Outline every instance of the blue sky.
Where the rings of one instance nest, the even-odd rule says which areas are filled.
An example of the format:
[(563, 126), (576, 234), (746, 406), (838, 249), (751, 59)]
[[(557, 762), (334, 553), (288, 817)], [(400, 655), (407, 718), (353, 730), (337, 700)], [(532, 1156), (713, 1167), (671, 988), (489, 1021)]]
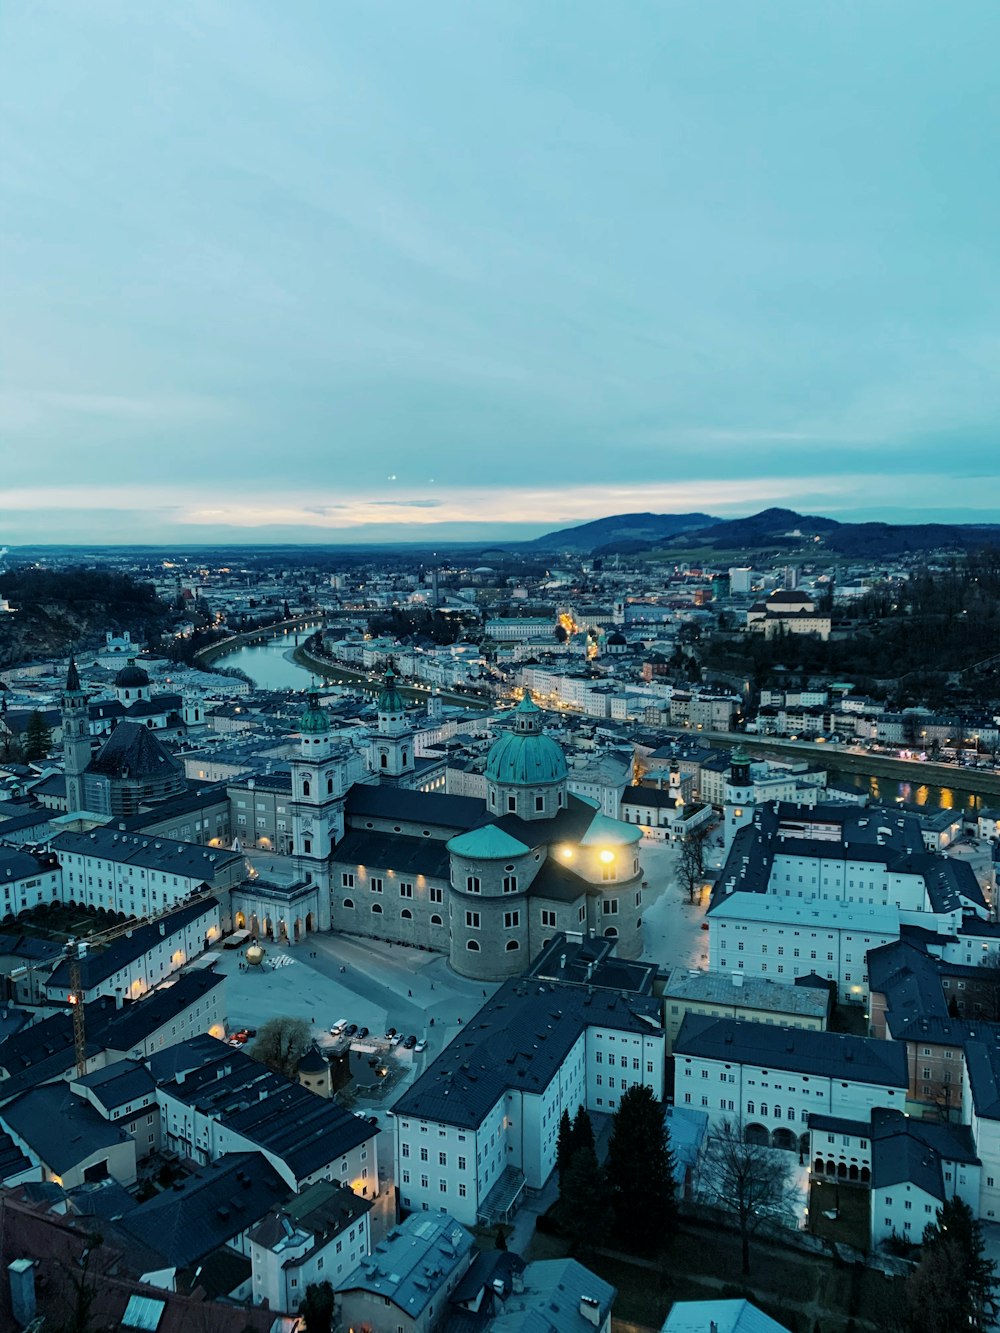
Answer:
[(907, 0), (591, 4), (589, 0), (397, 2), (36, 0), (0, 6), (0, 542), (268, 540), (529, 534), (609, 512), (643, 509), (743, 514), (772, 503), (839, 516), (996, 519), (1000, 401), (1000, 79), (1000, 7), (990, 3)]

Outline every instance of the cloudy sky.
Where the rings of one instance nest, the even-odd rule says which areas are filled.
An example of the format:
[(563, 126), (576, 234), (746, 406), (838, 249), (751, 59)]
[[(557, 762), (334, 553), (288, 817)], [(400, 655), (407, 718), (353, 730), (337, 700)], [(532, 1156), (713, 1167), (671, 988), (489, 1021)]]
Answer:
[(997, 519), (1000, 464), (1000, 79), (1000, 7), (992, 0), (841, 0), (832, 4), (763, 0), (601, 0), (288, 0), (20, 0), (0, 7), (0, 542), (266, 540), (529, 534), (601, 514), (642, 509), (740, 514), (774, 503), (838, 516)]

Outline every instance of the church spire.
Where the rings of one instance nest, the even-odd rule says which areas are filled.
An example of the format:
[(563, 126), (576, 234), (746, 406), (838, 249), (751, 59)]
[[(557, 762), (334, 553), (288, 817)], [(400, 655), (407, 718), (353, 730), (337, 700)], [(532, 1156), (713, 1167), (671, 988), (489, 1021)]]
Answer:
[(66, 693), (82, 693), (79, 674), (75, 660), (75, 656), (71, 653), (69, 661), (65, 690)]

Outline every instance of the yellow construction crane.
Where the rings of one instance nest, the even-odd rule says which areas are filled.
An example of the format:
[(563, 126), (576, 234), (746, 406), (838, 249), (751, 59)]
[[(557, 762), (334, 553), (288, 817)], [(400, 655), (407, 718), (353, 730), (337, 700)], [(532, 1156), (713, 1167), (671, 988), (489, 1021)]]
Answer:
[(74, 1044), (77, 1076), (82, 1077), (87, 1073), (85, 1008), (83, 994), (81, 962), (92, 949), (101, 949), (114, 940), (130, 933), (139, 928), (164, 921), (179, 911), (213, 896), (209, 891), (191, 896), (162, 912), (132, 919), (86, 938), (68, 941), (65, 955), (68, 966), (70, 985), (68, 1000), (72, 1010)]

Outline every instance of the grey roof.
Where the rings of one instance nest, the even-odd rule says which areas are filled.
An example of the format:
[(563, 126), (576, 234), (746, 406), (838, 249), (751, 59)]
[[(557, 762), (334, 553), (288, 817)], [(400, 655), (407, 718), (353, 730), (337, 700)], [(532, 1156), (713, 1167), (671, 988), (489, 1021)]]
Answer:
[(580, 984), (646, 995), (651, 994), (658, 969), (656, 964), (619, 958), (615, 953), (615, 940), (589, 936), (570, 942), (564, 932), (557, 932), (536, 959), (528, 975), (539, 979)]
[(83, 833), (64, 832), (52, 840), (52, 847), (56, 852), (92, 856), (123, 864), (132, 864), (209, 882), (222, 873), (242, 869), (245, 863), (241, 853), (184, 842), (167, 837), (120, 832), (108, 826)]
[[(217, 912), (219, 904), (215, 897), (207, 896), (184, 906), (163, 919), (140, 926), (110, 942), (102, 948), (88, 952), (80, 961), (80, 979), (84, 989), (90, 989), (141, 957), (158, 944), (161, 939), (168, 939), (184, 930), (192, 923)], [(45, 983), (48, 990), (69, 990), (69, 963), (63, 960), (53, 971)]]
[(146, 1064), (136, 1060), (121, 1060), (74, 1080), (76, 1086), (86, 1088), (94, 1099), (107, 1110), (111, 1111), (132, 1102), (140, 1101), (144, 1098), (152, 1098), (155, 1093), (155, 1082)]
[(354, 784), (348, 792), (345, 809), (348, 817), (361, 817), (400, 818), (410, 822), (420, 822), (430, 827), (445, 828), (457, 831), (469, 828), (485, 813), (485, 803), (482, 799), (438, 793), (426, 793), (399, 788), (361, 784)]
[(160, 778), (170, 774), (183, 778), (184, 764), (167, 750), (151, 728), (128, 721), (121, 721), (88, 765), (88, 771), (114, 778)]
[(195, 1264), (230, 1239), (259, 1222), (286, 1198), (289, 1192), (287, 1184), (261, 1153), (251, 1152), (225, 1154), (171, 1188), (142, 1203), (117, 1224), (117, 1228), (163, 1257), (168, 1266), (187, 1267)]
[(474, 1246), (473, 1236), (447, 1212), (415, 1212), (397, 1227), (393, 1228), (362, 1263), (337, 1284), (336, 1290), (341, 1293), (360, 1290), (382, 1297), (412, 1318), (416, 1320), (441, 1289), (442, 1278), (471, 1257)]
[(787, 1329), (744, 1298), (677, 1302), (673, 1305), (660, 1333), (707, 1333), (714, 1328), (717, 1333), (787, 1333)]
[[(523, 1276), (523, 1290), (509, 1294), (491, 1325), (491, 1333), (532, 1333), (547, 1330), (551, 1333), (586, 1333), (595, 1326), (601, 1328), (610, 1315), (618, 1290), (572, 1258), (534, 1261), (526, 1265)], [(596, 1302), (595, 1320), (591, 1321), (580, 1311), (584, 1298)]]
[(434, 838), (425, 838), (363, 830), (354, 828), (347, 831), (334, 850), (333, 861), (354, 866), (361, 865), (368, 867), (391, 869), (400, 874), (421, 874), (431, 878), (447, 880), (450, 872), (450, 856), (445, 842)]
[(68, 1085), (60, 1081), (30, 1090), (6, 1105), (0, 1112), (4, 1125), (24, 1142), (52, 1172), (61, 1176), (92, 1155), (131, 1141), (129, 1136), (118, 1126), (109, 1122), (86, 1101), (72, 1093)]
[(671, 974), (664, 993), (664, 1000), (677, 999), (788, 1013), (825, 1020), (830, 1006), (830, 996), (828, 991), (739, 974), (735, 977), (728, 974), (676, 968)]
[(196, 1037), (195, 1057), (200, 1062), (186, 1069), (182, 1076), (158, 1080), (169, 1096), (194, 1107), (246, 1139), (280, 1158), (299, 1181), (378, 1133), (365, 1120), (275, 1072), (221, 1040), (214, 1039), (214, 1048)]
[[(322, 1179), (309, 1186), (298, 1195), (294, 1195), (280, 1208), (263, 1220), (256, 1228), (249, 1239), (272, 1250), (288, 1240), (288, 1232), (284, 1224), (285, 1218), (294, 1223), (297, 1230), (312, 1234), (319, 1245), (328, 1238), (337, 1235), (372, 1208), (375, 1202), (355, 1193), (348, 1185)], [(285, 1259), (282, 1266), (288, 1269), (309, 1262), (312, 1250), (308, 1250), (302, 1256)]]
[(904, 1089), (908, 1086), (906, 1049), (901, 1044), (837, 1033), (791, 1028), (688, 1013), (684, 1018), (674, 1046), (675, 1058), (700, 1057), (737, 1064), (753, 1064), (768, 1068)]
[(6, 1131), (0, 1130), (0, 1185), (4, 1184), (13, 1177), (21, 1174), (31, 1168), (32, 1164), (29, 1159)]
[(432, 1120), (474, 1129), (509, 1088), (537, 1094), (548, 1086), (582, 1032), (593, 1026), (644, 1034), (662, 1033), (660, 1000), (649, 997), (558, 982), (524, 979), (507, 981), (463, 1028), (416, 1082), (396, 1103), (392, 1114)]

